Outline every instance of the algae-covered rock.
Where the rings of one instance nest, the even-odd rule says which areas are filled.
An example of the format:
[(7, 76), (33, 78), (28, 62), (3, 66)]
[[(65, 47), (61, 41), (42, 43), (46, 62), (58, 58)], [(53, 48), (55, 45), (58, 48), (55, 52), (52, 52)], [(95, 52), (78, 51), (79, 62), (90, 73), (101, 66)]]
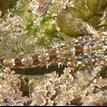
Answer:
[(62, 32), (63, 32), (69, 35), (76, 36), (88, 34), (92, 34), (96, 32), (96, 30), (100, 31), (101, 32), (107, 29), (107, 0), (72, 0), (73, 2), (72, 6), (70, 6), (65, 9), (61, 11), (57, 18), (57, 24), (61, 31)]
[[(89, 31), (86, 29), (89, 29), (89, 27), (88, 23), (85, 22), (85, 16), (82, 11), (81, 11), (78, 9), (74, 7), (70, 7), (64, 10), (58, 15), (57, 20), (58, 27), (60, 28), (61, 32), (63, 32), (69, 35), (76, 36), (80, 35), (84, 35), (88, 34)], [(93, 29), (94, 32), (96, 30), (94, 28), (90, 28)]]
[(97, 14), (102, 11), (103, 11), (107, 4), (107, 0), (86, 0), (88, 8), (93, 12)]
[(7, 10), (8, 9), (12, 8), (12, 5), (13, 7), (18, 0), (0, 0), (0, 9), (2, 12), (2, 14), (5, 14)]

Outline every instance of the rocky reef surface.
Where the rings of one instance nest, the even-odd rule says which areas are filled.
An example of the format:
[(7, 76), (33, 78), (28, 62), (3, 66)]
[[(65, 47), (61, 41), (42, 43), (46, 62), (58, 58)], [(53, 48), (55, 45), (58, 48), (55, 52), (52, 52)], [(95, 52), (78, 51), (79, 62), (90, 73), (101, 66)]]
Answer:
[(103, 106), (107, 105), (107, 33), (106, 31), (107, 27), (106, 23), (107, 17), (106, 8), (107, 0), (16, 0), (13, 2), (8, 0), (4, 2), (0, 0), (0, 5), (2, 4), (5, 6), (0, 6), (0, 9), (2, 13), (0, 19), (0, 106), (64, 106), (99, 106)]

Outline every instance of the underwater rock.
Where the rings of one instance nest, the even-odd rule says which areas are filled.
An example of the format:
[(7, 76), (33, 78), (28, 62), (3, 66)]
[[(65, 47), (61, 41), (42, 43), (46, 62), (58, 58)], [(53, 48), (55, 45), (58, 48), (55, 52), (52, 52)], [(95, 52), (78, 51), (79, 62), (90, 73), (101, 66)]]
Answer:
[(6, 12), (8, 8), (9, 10), (11, 8), (16, 4), (17, 0), (0, 0), (0, 10), (2, 13), (3, 16)]
[(57, 24), (61, 31), (69, 35), (76, 36), (81, 35), (85, 35), (95, 33), (96, 35), (96, 30), (90, 26), (87, 22), (83, 21), (85, 20), (85, 16), (82, 11), (81, 11), (78, 9), (74, 7), (70, 7), (64, 10), (58, 15), (57, 20)]
[(101, 32), (106, 30), (107, 26), (107, 15), (106, 15), (107, 13), (106, 8), (107, 0), (85, 0), (87, 1), (83, 0), (74, 0), (73, 5), (68, 7), (60, 12), (57, 18), (57, 24), (60, 29), (60, 31), (67, 34), (71, 36), (77, 36), (89, 34), (88, 35), (95, 33), (93, 34), (96, 34), (97, 30)]
[(87, 3), (86, 3), (88, 7), (92, 12), (97, 14), (104, 10), (107, 4), (107, 0), (86, 0)]

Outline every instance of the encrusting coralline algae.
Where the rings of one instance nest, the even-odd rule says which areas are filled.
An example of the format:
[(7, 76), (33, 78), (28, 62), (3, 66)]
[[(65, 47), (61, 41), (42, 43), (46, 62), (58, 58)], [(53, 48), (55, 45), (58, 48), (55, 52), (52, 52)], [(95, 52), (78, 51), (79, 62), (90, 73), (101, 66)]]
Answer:
[[(75, 105), (86, 106), (91, 105), (95, 106), (99, 105), (100, 106), (107, 105), (107, 44), (107, 37), (105, 29), (106, 29), (106, 10), (104, 13), (100, 13), (97, 24), (96, 19), (99, 13), (99, 9), (104, 10), (107, 3), (106, 1), (99, 0), (70, 0), (70, 4), (68, 0), (58, 0), (59, 4), (55, 4), (58, 9), (58, 15), (59, 19), (57, 17), (57, 13), (53, 14), (54, 12), (50, 9), (54, 7), (53, 3), (57, 3), (57, 0), (31, 0), (30, 4), (32, 8), (36, 2), (36, 10), (33, 8), (35, 12), (33, 17), (30, 12), (28, 14), (25, 10), (26, 15), (20, 16), (9, 13), (4, 19), (0, 18), (0, 67), (1, 65), (0, 74), (0, 105), (3, 106), (43, 106), (41, 105), (48, 106), (67, 106), (71, 105), (71, 106)], [(61, 27), (58, 21), (60, 18), (66, 26), (63, 27), (68, 27), (67, 24), (71, 24), (70, 19), (72, 15), (76, 16), (80, 15), (81, 17), (80, 11), (88, 14), (85, 14), (85, 18), (79, 17), (83, 25), (84, 29), (81, 30), (84, 32), (79, 32), (80, 36), (78, 33), (81, 29), (77, 29), (77, 32), (74, 31), (74, 35), (76, 32), (76, 37), (73, 37), (73, 33), (68, 30), (67, 28), (67, 32), (62, 29), (62, 24)], [(63, 37), (63, 35), (67, 37), (66, 33), (70, 35), (71, 39), (65, 39), (67, 40), (60, 43), (55, 42), (53, 47), (53, 45), (48, 48), (35, 48), (35, 44), (40, 38), (38, 39), (39, 36), (43, 36), (48, 39), (44, 39), (46, 43), (50, 39), (50, 35), (53, 36), (59, 35)], [(42, 69), (41, 75), (37, 75), (39, 70), (35, 68), (41, 68), (43, 67), (46, 69)], [(74, 2), (75, 7), (68, 7), (66, 10), (66, 5), (68, 6)], [(88, 3), (87, 5), (88, 9), (81, 4), (87, 3), (83, 1), (87, 1)], [(54, 27), (56, 27), (57, 31), (55, 30), (54, 34), (51, 32)], [(66, 20), (64, 20), (60, 17), (64, 15)], [(39, 18), (36, 20), (35, 16), (36, 14)], [(84, 19), (90, 16), (89, 20)], [(74, 10), (79, 14), (74, 14)], [(71, 16), (69, 16), (69, 12), (72, 12)], [(74, 17), (73, 21), (78, 20)], [(93, 4), (97, 4), (98, 8)], [(66, 16), (67, 12), (68, 8), (68, 16)], [(51, 72), (44, 72), (49, 70)], [(33, 75), (30, 74), (34, 71)], [(49, 27), (53, 28), (49, 30)], [(103, 20), (105, 23), (102, 24)], [(75, 8), (80, 8), (76, 10)], [(77, 26), (72, 26), (77, 28)], [(92, 26), (90, 27), (90, 23)], [(51, 20), (49, 19), (54, 18)]]
[[(65, 69), (63, 74), (59, 77), (57, 73), (55, 72), (49, 74), (48, 73), (46, 78), (41, 80), (42, 81), (35, 79), (25, 80), (27, 79), (18, 74), (16, 74), (8, 68), (6, 68), (0, 73), (1, 77), (0, 92), (0, 104), (3, 105), (30, 105), (32, 106), (37, 105), (41, 106), (42, 105), (51, 105), (49, 106), (58, 105), (102, 105), (106, 104), (107, 90), (106, 92), (107, 81), (105, 77), (101, 76), (101, 72), (106, 72), (103, 70), (101, 70), (97, 68), (92, 70), (91, 68), (85, 69), (87, 68), (82, 69), (82, 68), (77, 70), (76, 67), (69, 67)], [(27, 87), (25, 86), (30, 87), (26, 90), (21, 87)], [(29, 92), (26, 94), (24, 93)]]

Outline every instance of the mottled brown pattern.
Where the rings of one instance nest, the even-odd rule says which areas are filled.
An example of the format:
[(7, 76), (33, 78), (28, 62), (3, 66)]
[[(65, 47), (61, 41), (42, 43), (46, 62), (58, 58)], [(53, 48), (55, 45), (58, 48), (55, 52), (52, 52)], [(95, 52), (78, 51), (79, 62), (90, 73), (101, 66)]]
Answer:
[(58, 68), (65, 65), (68, 66), (76, 66), (76, 67), (80, 65), (83, 66), (91, 65), (91, 66), (95, 65), (96, 66), (103, 66), (107, 65), (107, 54), (106, 56), (107, 48), (107, 36), (99, 35), (101, 36), (95, 35), (91, 35), (93, 36), (87, 36), (79, 37), (75, 39), (73, 39), (72, 43), (66, 43), (57, 47), (52, 48), (47, 50), (44, 50), (40, 52), (35, 52), (34, 54), (30, 55), (26, 55), (22, 58), (4, 59), (0, 59), (0, 61), (1, 65), (10, 67), (11, 68), (26, 68), (24, 69), (28, 68), (41, 67), (45, 66), (48, 69), (50, 65), (56, 65), (57, 63)]

